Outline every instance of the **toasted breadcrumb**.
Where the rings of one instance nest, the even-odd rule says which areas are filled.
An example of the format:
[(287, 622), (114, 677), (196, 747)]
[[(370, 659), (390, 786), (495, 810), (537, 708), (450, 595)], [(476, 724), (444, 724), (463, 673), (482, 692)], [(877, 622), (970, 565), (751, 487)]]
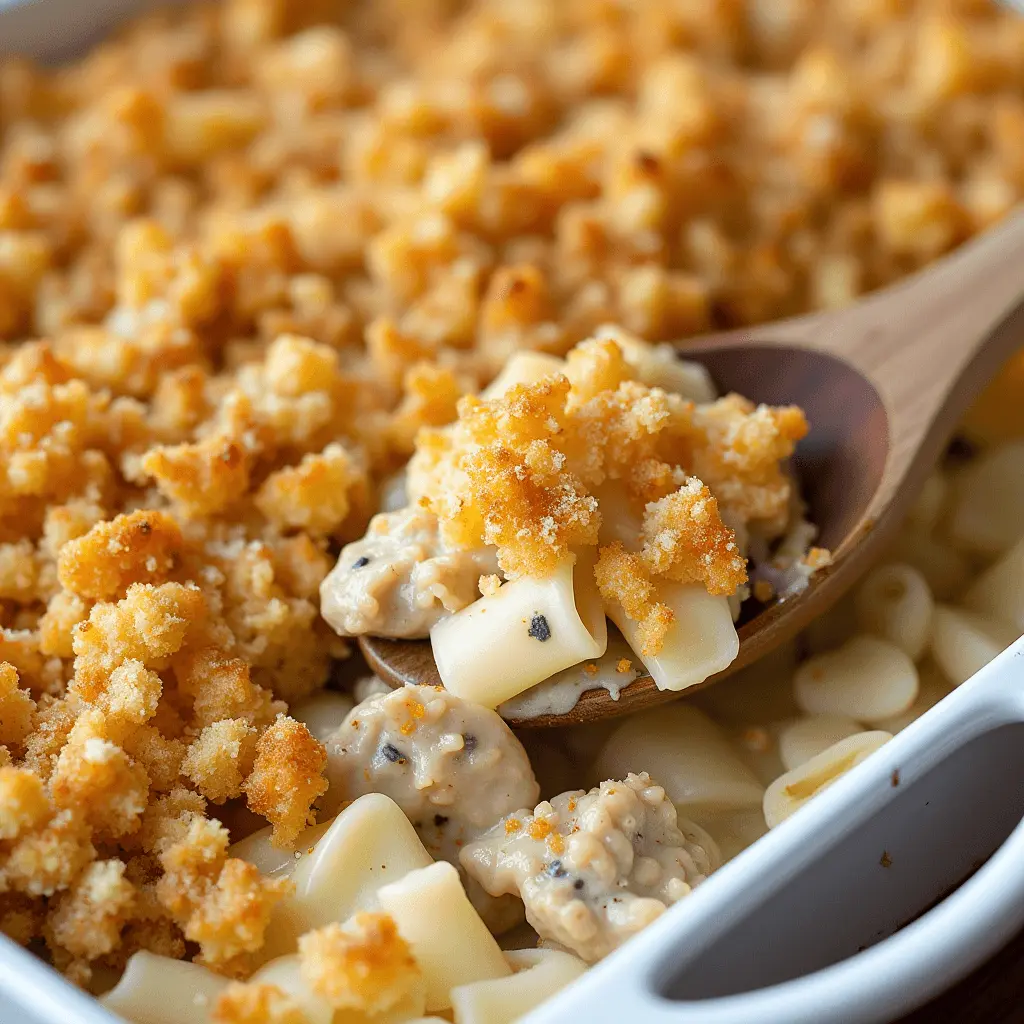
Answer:
[(326, 751), (322, 743), (315, 739), (304, 724), (280, 714), (276, 721), (263, 734), (258, 741), (254, 766), (243, 787), (250, 808), (268, 819), (273, 826), (274, 845), (285, 847), (291, 846), (296, 837), (311, 821), (310, 809), (315, 800), (327, 790), (327, 781), (323, 776), (327, 763)]
[(421, 979), (420, 970), (407, 944), (398, 933), (394, 920), (389, 915), (381, 913), (358, 913), (343, 924), (333, 924), (305, 933), (299, 940), (301, 974), (311, 988), (337, 1010), (355, 1010), (371, 1016), (387, 1011), (399, 1003)]
[(200, 794), (217, 804), (241, 794), (244, 778), (250, 773), (256, 753), (257, 730), (244, 719), (224, 719), (206, 726), (190, 746), (181, 766), (181, 773), (191, 780)]
[(645, 563), (640, 555), (626, 551), (619, 541), (601, 548), (595, 568), (595, 577), (600, 593), (605, 600), (619, 602), (628, 617), (639, 623), (638, 635), (642, 654), (655, 655), (662, 649), (667, 633), (674, 620), (674, 613), (665, 605), (656, 600), (656, 591)]
[(495, 574), (486, 574), (480, 576), (478, 582), (478, 589), (483, 596), (492, 596), (497, 593), (501, 586), (501, 579), (499, 575)]
[(119, 860), (94, 861), (67, 891), (59, 897), (47, 919), (47, 924), (53, 939), (59, 946), (73, 955), (92, 960), (110, 952), (119, 943), (121, 930), (131, 914), (135, 899), (135, 888), (125, 877), (125, 864)]
[(27, 739), (33, 728), (36, 716), (36, 705), (29, 692), (19, 687), (19, 677), (14, 667), (7, 663), (0, 663), (0, 742), (10, 751), (21, 752)]
[(84, 536), (70, 541), (61, 548), (58, 563), (59, 580), (67, 590), (84, 598), (107, 600), (123, 596), (131, 584), (161, 582), (174, 570), (183, 548), (183, 539), (177, 523), (167, 514), (154, 510), (144, 511), (140, 510), (97, 524)]
[(308, 1018), (300, 1003), (277, 986), (269, 983), (253, 983), (233, 982), (221, 993), (211, 1011), (210, 1018), (214, 1024), (308, 1024)]

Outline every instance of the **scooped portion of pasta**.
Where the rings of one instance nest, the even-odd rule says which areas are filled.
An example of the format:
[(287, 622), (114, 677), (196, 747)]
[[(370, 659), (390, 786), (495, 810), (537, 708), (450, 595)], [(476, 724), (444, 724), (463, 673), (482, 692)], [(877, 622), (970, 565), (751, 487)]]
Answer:
[(430, 638), (442, 680), (450, 691), (492, 708), (573, 665), (602, 657), (607, 647), (607, 618), (616, 625), (660, 689), (684, 690), (730, 665), (739, 650), (734, 621), (750, 592), (748, 558), (767, 567), (756, 589), (761, 600), (800, 585), (828, 556), (807, 546), (814, 535), (785, 462), (809, 427), (800, 408), (757, 405), (736, 393), (717, 398), (703, 368), (678, 361), (671, 347), (651, 345), (610, 326), (572, 348), (564, 359), (519, 352), (483, 394), (463, 397), (454, 424), (421, 430), (405, 475), (407, 506), (374, 517), (364, 538), (343, 548), (337, 565), (321, 585), (321, 612), (340, 634)]

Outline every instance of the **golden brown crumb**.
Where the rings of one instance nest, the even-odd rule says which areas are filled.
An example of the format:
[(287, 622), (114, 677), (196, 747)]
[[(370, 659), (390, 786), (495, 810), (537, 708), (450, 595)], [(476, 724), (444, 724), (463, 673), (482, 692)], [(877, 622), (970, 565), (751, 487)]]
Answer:
[(711, 594), (731, 594), (746, 581), (746, 561), (739, 552), (734, 533), (723, 524), (718, 512), (718, 504), (707, 486), (692, 477), (678, 490), (646, 507), (642, 527), (644, 544), (641, 556), (651, 572), (679, 582), (701, 582)]
[(20, 688), (18, 674), (12, 665), (0, 662), (0, 742), (10, 750), (20, 752), (34, 725), (36, 705), (28, 691)]
[(478, 589), (483, 596), (492, 596), (497, 593), (501, 586), (501, 579), (499, 575), (495, 574), (488, 574), (479, 576), (478, 585)]
[(308, 1024), (307, 1015), (298, 1001), (273, 984), (232, 982), (219, 996), (210, 1014), (211, 1020), (216, 1024)]
[(276, 721), (261, 736), (257, 745), (253, 769), (243, 786), (250, 808), (268, 819), (274, 827), (273, 840), (275, 845), (285, 847), (292, 845), (296, 836), (310, 823), (310, 809), (315, 800), (327, 790), (327, 781), (322, 777), (328, 760), (322, 743), (315, 739), (304, 724), (280, 714)]
[(674, 613), (665, 605), (656, 600), (656, 590), (652, 583), (645, 563), (639, 555), (625, 550), (620, 542), (616, 542), (601, 549), (595, 568), (595, 578), (599, 589), (605, 600), (618, 602), (629, 617), (640, 624), (638, 631), (642, 654), (656, 655), (661, 649), (668, 631), (674, 620)]
[(616, 671), (621, 674), (628, 673), (632, 668), (632, 660), (625, 658), (618, 659), (616, 666)]
[(300, 967), (304, 980), (336, 1010), (355, 1010), (370, 1015), (382, 1013), (397, 1005), (421, 979), (420, 970), (407, 944), (398, 933), (394, 920), (384, 913), (358, 913), (343, 924), (331, 924), (303, 935), (299, 940)]
[(135, 898), (135, 887), (124, 877), (125, 865), (119, 860), (94, 861), (67, 891), (58, 898), (47, 920), (54, 941), (71, 954), (92, 960), (110, 952), (119, 943), (121, 930), (133, 910)]
[(205, 727), (198, 737), (191, 744), (181, 766), (181, 773), (190, 779), (202, 795), (217, 804), (241, 794), (243, 780), (251, 771), (256, 752), (257, 730), (244, 719), (224, 719)]
[(767, 603), (774, 597), (775, 591), (774, 587), (769, 581), (762, 579), (758, 579), (753, 584), (752, 589), (752, 593), (755, 599), (762, 603)]
[(60, 582), (68, 590), (84, 598), (107, 600), (123, 596), (130, 584), (162, 582), (176, 566), (182, 550), (183, 542), (179, 526), (165, 513), (149, 509), (119, 516), (107, 522), (99, 522), (85, 535), (64, 545), (60, 551), (58, 570)]

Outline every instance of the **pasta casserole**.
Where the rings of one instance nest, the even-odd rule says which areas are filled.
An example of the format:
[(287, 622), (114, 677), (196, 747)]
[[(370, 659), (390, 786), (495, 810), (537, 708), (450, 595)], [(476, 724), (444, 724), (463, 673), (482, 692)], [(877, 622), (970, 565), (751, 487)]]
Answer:
[[(568, 710), (589, 687), (618, 693), (643, 673), (676, 692), (698, 684), (736, 658), (739, 605), (787, 597), (825, 564), (787, 461), (809, 427), (801, 411), (719, 394), (701, 367), (678, 356), (692, 335), (841, 305), (918, 269), (1006, 215), (1024, 191), (1024, 23), (983, 0), (686, 3), (655, 0), (219, 0), (148, 14), (63, 68), (0, 58), (0, 929), (133, 1024), (507, 1024), (574, 980), (962, 682), (1023, 632), (1024, 361), (1013, 360), (965, 422), (892, 547), (843, 604), (766, 661), (655, 712), (568, 729), (512, 731), (506, 720)], [(352, 636), (429, 637), (445, 686), (390, 689), (366, 670)]]

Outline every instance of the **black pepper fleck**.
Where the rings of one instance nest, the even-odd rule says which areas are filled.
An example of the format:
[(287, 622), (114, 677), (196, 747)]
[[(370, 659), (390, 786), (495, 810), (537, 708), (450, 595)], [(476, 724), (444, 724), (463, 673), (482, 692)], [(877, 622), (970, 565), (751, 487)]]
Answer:
[(951, 461), (956, 462), (960, 462), (968, 460), (974, 457), (978, 452), (977, 445), (965, 437), (961, 436), (955, 436), (950, 442), (946, 451), (946, 458)]
[(369, 564), (370, 559), (366, 556), (360, 556), (352, 565), (352, 569), (359, 569)]
[(463, 737), (464, 747), (464, 751), (467, 753), (471, 753), (476, 749), (478, 742), (477, 737), (468, 734)]
[(547, 867), (547, 873), (552, 877), (557, 878), (564, 877), (567, 873), (567, 872), (561, 861), (556, 859), (551, 862)]
[(529, 635), (541, 642), (547, 641), (551, 636), (551, 631), (546, 617), (542, 614), (537, 613), (532, 617), (529, 630)]
[(449, 819), (447, 817), (440, 814), (435, 814), (433, 818), (433, 822), (436, 827), (440, 828), (447, 824)]
[(576, 879), (573, 884), (573, 888), (578, 891), (583, 890), (585, 882), (581, 879)]
[(406, 759), (401, 752), (396, 747), (387, 742), (381, 749), (387, 760), (393, 763), (406, 764)]

